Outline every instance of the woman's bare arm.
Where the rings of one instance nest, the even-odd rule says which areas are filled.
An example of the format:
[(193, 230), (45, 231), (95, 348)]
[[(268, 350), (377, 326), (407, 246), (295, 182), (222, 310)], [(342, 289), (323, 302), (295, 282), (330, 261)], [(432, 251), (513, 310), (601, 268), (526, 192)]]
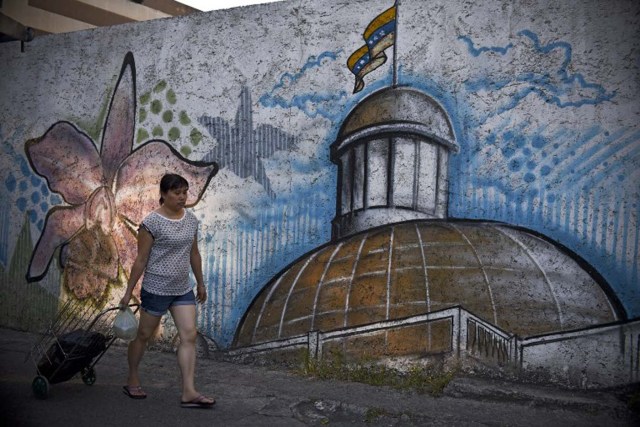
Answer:
[(190, 254), (190, 259), (191, 267), (195, 277), (197, 285), (197, 300), (201, 303), (206, 301), (206, 289), (204, 285), (202, 267), (202, 262), (201, 257), (198, 246), (197, 239), (197, 234), (196, 232), (192, 246)]
[(130, 273), (126, 291), (120, 302), (121, 307), (122, 306), (128, 305), (136, 284), (144, 272), (146, 267), (153, 242), (153, 238), (151, 234), (143, 228), (141, 227), (138, 233), (137, 241), (138, 245), (138, 252)]

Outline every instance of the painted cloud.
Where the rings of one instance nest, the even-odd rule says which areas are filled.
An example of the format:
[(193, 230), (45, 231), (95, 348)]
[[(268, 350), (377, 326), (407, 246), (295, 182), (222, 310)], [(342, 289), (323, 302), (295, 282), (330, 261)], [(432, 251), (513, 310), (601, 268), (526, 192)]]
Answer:
[(269, 93), (264, 94), (259, 101), (261, 105), (270, 108), (278, 107), (283, 108), (297, 108), (310, 118), (319, 116), (332, 121), (339, 119), (346, 99), (348, 95), (345, 90), (337, 91), (325, 83), (333, 81), (326, 76), (339, 74), (345, 66), (341, 63), (336, 61), (341, 51), (335, 52), (324, 52), (317, 56), (311, 56), (300, 70), (294, 73), (284, 73), (278, 82)]
[[(459, 37), (467, 46), (469, 53), (475, 57), (486, 57), (484, 64), (490, 77), (467, 81), (467, 89), (471, 92), (493, 93), (494, 96), (508, 95), (509, 102), (498, 109), (497, 113), (514, 108), (518, 103), (530, 94), (535, 94), (547, 102), (561, 108), (594, 105), (610, 100), (616, 96), (615, 92), (607, 92), (602, 85), (589, 81), (580, 73), (571, 72), (572, 58), (572, 47), (568, 42), (560, 41), (543, 44), (535, 33), (529, 30), (523, 30), (517, 33), (520, 38), (516, 44), (510, 43), (504, 46), (476, 47), (472, 39), (466, 36)], [(513, 70), (506, 73), (502, 70)]]

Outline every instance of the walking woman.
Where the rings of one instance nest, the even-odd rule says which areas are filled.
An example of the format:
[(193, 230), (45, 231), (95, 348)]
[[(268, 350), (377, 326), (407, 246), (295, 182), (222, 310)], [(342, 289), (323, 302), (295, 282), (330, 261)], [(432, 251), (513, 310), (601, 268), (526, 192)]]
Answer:
[[(128, 305), (135, 287), (143, 273), (140, 318), (137, 336), (128, 346), (129, 375), (123, 390), (126, 395), (135, 399), (142, 399), (146, 397), (139, 378), (139, 366), (149, 340), (158, 326), (162, 316), (169, 310), (177, 328), (180, 341), (177, 357), (182, 380), (181, 406), (189, 408), (212, 407), (216, 400), (196, 392), (194, 381), (196, 356), (196, 302), (203, 303), (207, 296), (203, 280), (201, 256), (197, 244), (198, 221), (194, 214), (184, 208), (187, 201), (188, 183), (181, 175), (165, 174), (160, 181), (160, 207), (153, 211), (143, 220), (138, 232), (138, 253), (130, 273), (127, 289), (120, 303), (122, 307)], [(196, 296), (189, 280), (190, 269), (194, 274), (197, 283)]]

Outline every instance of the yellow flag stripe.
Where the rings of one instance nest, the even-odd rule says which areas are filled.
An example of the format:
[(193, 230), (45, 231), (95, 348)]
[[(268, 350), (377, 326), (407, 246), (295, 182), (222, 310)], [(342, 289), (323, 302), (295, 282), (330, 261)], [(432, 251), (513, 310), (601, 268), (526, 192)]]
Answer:
[(364, 39), (366, 40), (378, 29), (384, 25), (396, 19), (396, 7), (395, 5), (383, 12), (374, 19), (367, 27), (364, 33)]

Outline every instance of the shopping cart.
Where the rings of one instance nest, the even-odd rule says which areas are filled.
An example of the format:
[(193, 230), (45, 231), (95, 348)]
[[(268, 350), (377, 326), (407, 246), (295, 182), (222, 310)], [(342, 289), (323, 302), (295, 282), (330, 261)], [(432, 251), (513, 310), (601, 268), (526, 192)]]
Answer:
[[(113, 307), (98, 311), (88, 304), (75, 300), (67, 300), (60, 309), (55, 318), (44, 332), (37, 339), (27, 357), (32, 359), (35, 365), (37, 374), (32, 383), (32, 391), (37, 398), (44, 399), (48, 397), (51, 384), (67, 381), (79, 373), (83, 382), (87, 385), (93, 385), (96, 380), (95, 366), (116, 338), (112, 330), (113, 323), (118, 306)], [(139, 304), (129, 304), (137, 312)]]

